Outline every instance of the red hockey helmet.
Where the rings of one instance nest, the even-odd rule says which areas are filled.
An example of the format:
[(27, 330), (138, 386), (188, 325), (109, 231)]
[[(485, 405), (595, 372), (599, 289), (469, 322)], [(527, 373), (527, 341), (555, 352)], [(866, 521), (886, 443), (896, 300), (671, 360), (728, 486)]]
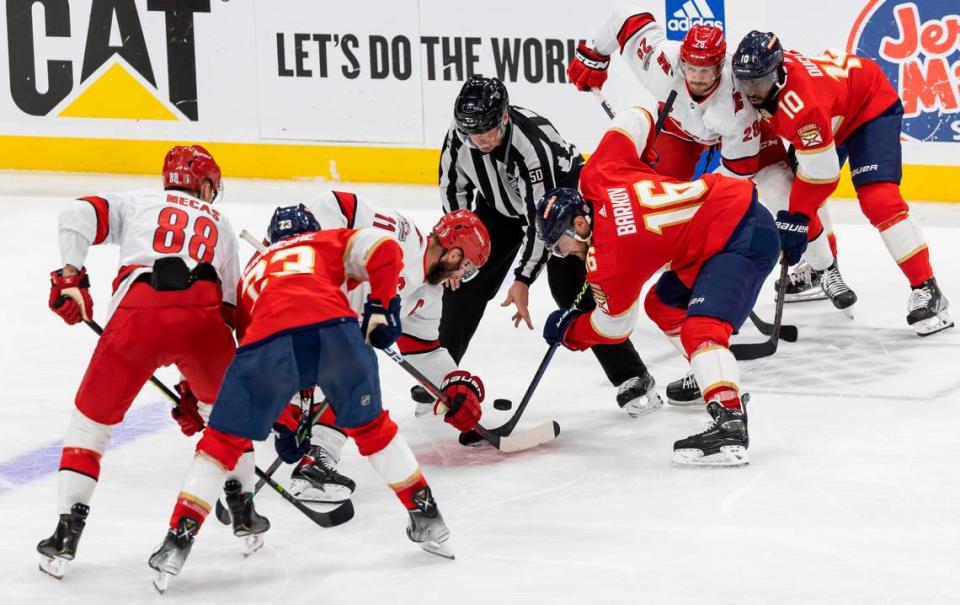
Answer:
[(717, 27), (699, 24), (691, 27), (688, 31), (683, 40), (680, 51), (680, 59), (689, 65), (700, 66), (713, 66), (720, 65), (724, 62), (726, 53), (726, 44), (723, 31)]
[(491, 246), (488, 230), (474, 212), (467, 210), (458, 210), (443, 215), (433, 228), (433, 233), (445, 249), (460, 248), (464, 256), (464, 280), (468, 280), (476, 275), (476, 271), (486, 263), (489, 258)]
[(221, 191), (221, 172), (220, 168), (210, 153), (203, 147), (199, 145), (177, 146), (170, 149), (166, 155), (162, 171), (165, 188), (177, 188), (187, 190), (199, 196), (203, 180), (210, 180), (216, 195)]

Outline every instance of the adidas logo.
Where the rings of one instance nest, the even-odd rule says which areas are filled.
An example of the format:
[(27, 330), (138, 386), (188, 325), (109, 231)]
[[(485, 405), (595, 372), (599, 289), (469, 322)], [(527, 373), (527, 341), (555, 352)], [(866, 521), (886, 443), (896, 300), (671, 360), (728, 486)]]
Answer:
[[(694, 25), (708, 25), (724, 29), (722, 0), (717, 1), (703, 0), (684, 0), (680, 8), (672, 12), (672, 17), (667, 20), (667, 30), (673, 32), (686, 32)], [(720, 4), (716, 11), (710, 4)]]

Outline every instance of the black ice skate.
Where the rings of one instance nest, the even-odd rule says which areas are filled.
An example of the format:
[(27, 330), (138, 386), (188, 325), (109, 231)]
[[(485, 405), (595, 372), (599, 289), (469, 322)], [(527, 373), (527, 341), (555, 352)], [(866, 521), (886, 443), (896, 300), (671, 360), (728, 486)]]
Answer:
[(177, 530), (169, 529), (164, 541), (153, 553), (148, 561), (148, 565), (157, 572), (156, 576), (153, 581), (154, 586), (161, 594), (165, 592), (172, 577), (179, 574), (189, 554), (200, 525), (198, 521), (189, 517), (182, 517), (179, 522)]
[(954, 323), (947, 312), (949, 303), (940, 290), (933, 276), (918, 287), (912, 290), (908, 304), (907, 323), (913, 327), (918, 335), (926, 336), (954, 326)]
[(845, 313), (848, 317), (853, 318), (853, 306), (857, 301), (856, 293), (848, 287), (838, 269), (837, 259), (834, 258), (833, 263), (826, 269), (822, 273), (820, 283), (822, 289), (827, 298), (829, 298), (834, 306)]
[(337, 469), (338, 461), (331, 456), (329, 452), (322, 447), (313, 445), (308, 456), (296, 467), (291, 475), (290, 493), (304, 501), (313, 502), (336, 503), (343, 502), (349, 499), (356, 487), (355, 481), (339, 473)]
[(713, 419), (703, 432), (675, 442), (673, 462), (678, 465), (687, 466), (741, 466), (749, 463), (746, 451), (749, 445), (746, 405), (750, 395), (744, 394), (741, 400), (741, 410), (727, 409), (714, 400), (707, 405), (707, 410)]
[(406, 530), (408, 538), (425, 551), (451, 560), (455, 558), (454, 554), (449, 544), (449, 532), (433, 498), (429, 487), (425, 487), (412, 496), (417, 508), (409, 511), (410, 517), (410, 522)]
[(643, 375), (631, 378), (622, 383), (618, 388), (617, 401), (618, 405), (634, 418), (652, 413), (663, 406), (663, 401), (655, 390), (655, 382), (653, 378), (648, 372), (644, 371)]
[(670, 405), (675, 406), (705, 405), (705, 403), (693, 372), (691, 371), (682, 378), (672, 382), (666, 388), (667, 401)]
[(75, 558), (78, 544), (85, 525), (85, 521), (89, 513), (89, 506), (79, 503), (72, 505), (70, 513), (61, 515), (56, 529), (52, 536), (38, 543), (37, 550), (41, 556), (39, 564), (39, 569), (57, 579), (62, 579), (67, 563)]
[(254, 506), (252, 492), (242, 492), (241, 483), (235, 479), (230, 479), (225, 484), (224, 488), (226, 503), (229, 510), (232, 522), (234, 535), (241, 538), (243, 542), (241, 547), (244, 558), (263, 547), (263, 538), (262, 534), (270, 528), (270, 523), (268, 519), (258, 514)]
[[(788, 275), (788, 282), (785, 288), (784, 303), (802, 302), (827, 299), (827, 294), (821, 289), (821, 278), (822, 272), (814, 270), (805, 260), (801, 260), (798, 264), (790, 268)], [(775, 290), (779, 293), (779, 279), (775, 283)]]

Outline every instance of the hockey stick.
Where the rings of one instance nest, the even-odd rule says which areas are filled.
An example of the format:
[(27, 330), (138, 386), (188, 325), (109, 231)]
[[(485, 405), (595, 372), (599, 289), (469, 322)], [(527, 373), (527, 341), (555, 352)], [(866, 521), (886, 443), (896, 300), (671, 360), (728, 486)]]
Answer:
[[(750, 317), (751, 320), (761, 334), (768, 336), (772, 334), (774, 325), (766, 322), (754, 312), (751, 312)], [(788, 342), (796, 342), (798, 338), (798, 328), (794, 325), (780, 325), (780, 340)]]
[[(502, 435), (478, 425), (473, 429), (498, 450), (508, 453), (520, 451), (532, 448), (555, 439), (561, 430), (557, 421), (549, 421), (514, 436)], [(449, 400), (445, 394), (425, 376), (404, 358), (395, 347), (391, 346), (383, 350), (390, 358), (404, 369), (412, 376), (434, 397), (441, 401), (444, 406), (449, 408)]]
[(780, 280), (774, 321), (769, 340), (761, 343), (741, 344), (734, 344), (729, 347), (737, 360), (750, 360), (770, 356), (776, 352), (782, 326), (781, 325), (787, 276), (788, 264), (787, 258), (783, 255), (781, 262)]
[[(301, 425), (297, 431), (299, 439), (302, 440), (305, 436), (306, 431), (311, 427), (325, 410), (330, 403), (324, 401), (316, 412), (309, 416), (309, 422), (306, 423), (301, 420)], [(223, 504), (219, 497), (215, 506), (215, 514), (217, 519), (224, 525), (229, 525), (231, 522), (231, 517), (227, 508)], [(282, 457), (278, 456), (265, 471), (265, 475), (271, 477), (283, 463)], [(264, 479), (260, 478), (256, 483), (253, 492), (254, 497), (260, 491), (265, 483)]]
[(309, 508), (298, 499), (290, 494), (271, 477), (259, 468), (255, 467), (256, 474), (281, 496), (306, 516), (322, 527), (334, 527), (345, 523), (352, 519), (355, 511), (351, 501), (347, 500), (332, 510), (323, 512)]

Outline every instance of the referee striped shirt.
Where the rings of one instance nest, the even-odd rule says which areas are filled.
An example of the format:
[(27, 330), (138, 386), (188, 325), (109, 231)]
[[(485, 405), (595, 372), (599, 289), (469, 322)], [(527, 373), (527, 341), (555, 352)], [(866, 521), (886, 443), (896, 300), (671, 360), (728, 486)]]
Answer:
[(563, 139), (549, 120), (530, 110), (515, 106), (508, 106), (509, 122), (503, 143), (491, 153), (485, 154), (472, 147), (453, 123), (447, 134), (442, 148), (439, 171), (440, 188), (444, 211), (449, 212), (459, 209), (493, 212), (526, 222), (519, 265), (515, 272), (515, 279), (529, 285), (535, 280), (549, 256), (546, 244), (537, 236), (535, 217), (536, 205), (545, 192), (559, 186), (577, 187), (578, 174), (584, 160), (577, 148)]

